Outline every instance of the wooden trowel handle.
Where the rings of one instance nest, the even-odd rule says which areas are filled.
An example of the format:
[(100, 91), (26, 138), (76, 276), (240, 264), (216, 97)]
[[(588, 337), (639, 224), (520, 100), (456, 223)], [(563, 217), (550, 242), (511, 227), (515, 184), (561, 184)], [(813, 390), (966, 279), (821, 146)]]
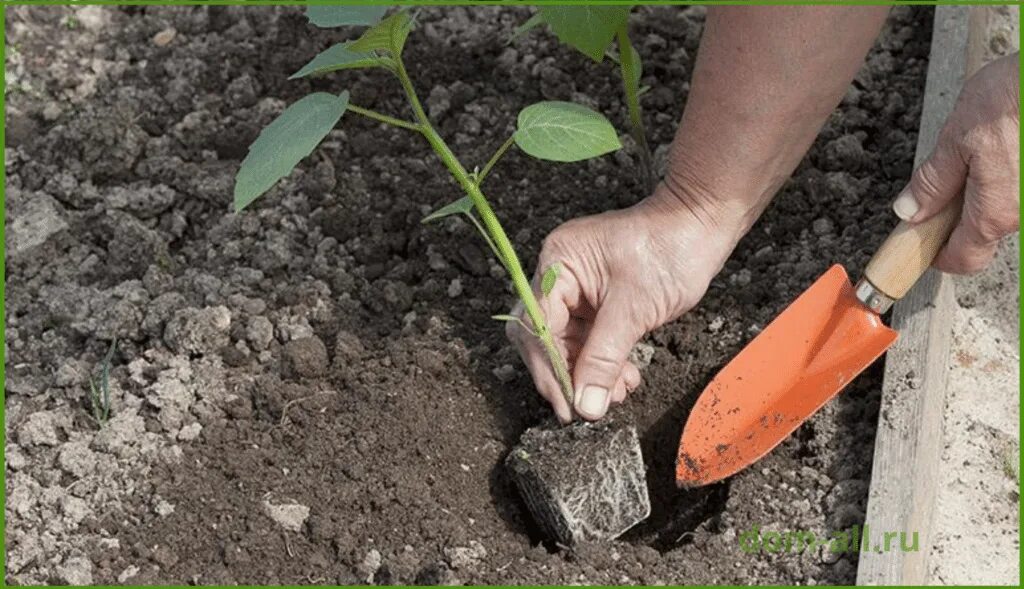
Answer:
[(959, 220), (962, 204), (962, 198), (958, 198), (934, 216), (923, 222), (912, 224), (902, 221), (885, 240), (871, 259), (864, 272), (864, 277), (877, 289), (893, 300), (901, 299), (927, 270), (949, 237)]

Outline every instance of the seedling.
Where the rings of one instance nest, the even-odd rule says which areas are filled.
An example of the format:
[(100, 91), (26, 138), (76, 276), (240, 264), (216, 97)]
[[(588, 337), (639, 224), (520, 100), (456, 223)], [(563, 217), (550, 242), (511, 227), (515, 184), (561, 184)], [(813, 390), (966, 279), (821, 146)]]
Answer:
[(110, 368), (113, 356), (116, 350), (117, 342), (116, 337), (112, 342), (101, 364), (99, 378), (90, 375), (90, 396), (93, 419), (102, 430), (109, 420), (111, 406), (109, 380)]
[[(559, 6), (543, 5), (531, 18), (516, 29), (513, 39), (542, 24), (546, 24), (559, 40), (599, 63), (607, 56), (619, 65), (622, 82), (633, 135), (640, 151), (642, 180), (648, 193), (653, 192), (655, 180), (652, 155), (647, 141), (639, 98), (649, 88), (639, 86), (643, 68), (638, 54), (628, 36), (628, 19), (631, 5), (602, 6), (580, 5)], [(613, 41), (618, 45), (618, 55), (612, 53), (610, 49)]]
[[(541, 102), (524, 108), (518, 115), (516, 130), (482, 167), (467, 171), (435, 129), (426, 114), (402, 58), (403, 48), (416, 19), (405, 9), (384, 18), (386, 6), (311, 6), (306, 10), (310, 22), (320, 27), (369, 26), (358, 38), (329, 47), (293, 75), (291, 79), (318, 76), (346, 69), (380, 68), (396, 76), (415, 117), (412, 122), (355, 105), (346, 90), (337, 95), (323, 92), (312, 93), (293, 104), (263, 130), (250, 149), (236, 177), (234, 200), (236, 211), (241, 211), (285, 176), (322, 141), (347, 111), (423, 136), (466, 195), (423, 219), (428, 222), (459, 213), (470, 220), (506, 271), (532, 325), (522, 325), (542, 342), (567, 401), (572, 405), (573, 389), (566, 362), (559, 351), (517, 255), (481, 187), (491, 170), (513, 144), (530, 156), (549, 161), (574, 162), (600, 156), (622, 148), (612, 124), (601, 115), (580, 105), (566, 102)], [(549, 295), (557, 280), (559, 265), (555, 264), (542, 273), (541, 295)], [(494, 318), (505, 321), (521, 321), (513, 316), (499, 315)]]

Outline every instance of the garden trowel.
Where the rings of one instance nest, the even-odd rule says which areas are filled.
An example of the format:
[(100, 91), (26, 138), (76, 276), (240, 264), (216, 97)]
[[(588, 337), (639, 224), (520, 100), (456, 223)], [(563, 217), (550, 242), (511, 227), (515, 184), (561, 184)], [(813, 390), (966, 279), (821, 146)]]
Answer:
[(913, 225), (901, 222), (872, 257), (856, 287), (851, 284), (843, 267), (835, 264), (794, 301), (717, 374), (698, 399), (689, 416), (681, 438), (676, 467), (676, 482), (681, 487), (699, 486), (721, 480), (743, 469), (768, 453), (890, 347), (898, 333), (883, 324), (881, 316), (914, 285), (930, 265), (959, 219), (960, 203), (956, 202), (929, 220)]

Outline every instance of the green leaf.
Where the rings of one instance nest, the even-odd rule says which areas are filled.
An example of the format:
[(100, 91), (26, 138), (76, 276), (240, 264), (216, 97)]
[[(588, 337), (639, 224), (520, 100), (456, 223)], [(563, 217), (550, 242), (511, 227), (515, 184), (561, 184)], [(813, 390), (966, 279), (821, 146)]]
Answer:
[(306, 15), (311, 24), (323, 28), (328, 28), (349, 25), (367, 26), (375, 24), (381, 19), (390, 6), (383, 5), (343, 6), (327, 5), (307, 6)]
[(234, 189), (234, 203), (236, 211), (240, 211), (273, 186), (277, 181), (291, 172), (293, 168), (315, 148), (336, 124), (346, 110), (350, 94), (346, 91), (339, 95), (320, 92), (308, 95), (290, 106), (262, 131), (254, 143), (249, 147), (249, 151), (238, 172)]
[(364, 32), (362, 36), (349, 45), (350, 51), (362, 52), (385, 51), (397, 58), (402, 52), (404, 44), (413, 25), (413, 20), (407, 11), (400, 11), (390, 16)]
[(433, 212), (420, 221), (425, 224), (455, 214), (469, 214), (472, 210), (474, 206), (469, 196), (463, 196), (463, 197)]
[(601, 61), (617, 30), (627, 22), (631, 7), (627, 5), (617, 6), (590, 6), (586, 5), (558, 6), (543, 5), (539, 8), (543, 19), (562, 42), (573, 47), (597, 62)]
[(542, 276), (541, 285), (541, 290), (544, 297), (548, 296), (554, 288), (562, 268), (562, 266), (558, 261), (547, 268)]
[(551, 101), (537, 103), (523, 109), (518, 116), (518, 127), (513, 136), (517, 145), (527, 154), (540, 159), (563, 162), (574, 162), (599, 156), (620, 149), (622, 145), (613, 126), (604, 116), (582, 105), (567, 102)]
[(523, 36), (544, 22), (543, 16), (541, 12), (537, 12), (530, 17), (527, 21), (516, 27), (508, 41), (509, 43)]
[(363, 68), (390, 65), (391, 59), (379, 57), (371, 53), (355, 52), (349, 49), (350, 43), (339, 43), (322, 52), (288, 79), (296, 79), (312, 75), (323, 75), (337, 70)]

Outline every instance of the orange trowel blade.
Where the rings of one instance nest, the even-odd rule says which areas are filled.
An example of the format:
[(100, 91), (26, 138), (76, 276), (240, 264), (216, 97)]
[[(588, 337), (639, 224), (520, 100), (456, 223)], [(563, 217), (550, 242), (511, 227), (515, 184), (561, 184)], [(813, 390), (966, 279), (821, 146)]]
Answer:
[(718, 481), (739, 471), (767, 454), (875, 360), (896, 340), (897, 333), (883, 324), (878, 316), (858, 301), (844, 269), (835, 264), (775, 319), (720, 371), (702, 393), (689, 416), (682, 435), (677, 461), (676, 480), (680, 487), (698, 486)]

